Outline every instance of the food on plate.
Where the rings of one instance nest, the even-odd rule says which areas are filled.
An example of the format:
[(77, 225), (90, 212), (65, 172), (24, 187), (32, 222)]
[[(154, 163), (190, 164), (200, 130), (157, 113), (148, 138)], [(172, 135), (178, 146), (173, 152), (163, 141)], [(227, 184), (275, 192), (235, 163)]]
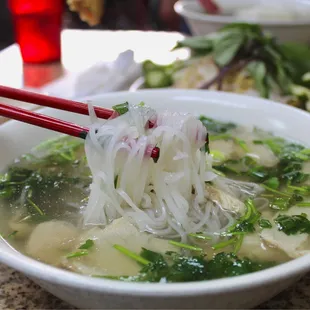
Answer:
[(197, 88), (227, 91), (261, 97), (284, 103), (310, 111), (309, 81), (310, 61), (310, 47), (302, 44), (292, 43), (279, 44), (274, 37), (268, 34), (264, 34), (259, 25), (243, 24), (231, 24), (226, 26), (219, 31), (206, 36), (190, 37), (179, 42), (175, 48), (189, 48), (193, 54), (186, 60), (179, 60), (169, 65), (158, 65), (148, 60), (143, 63), (143, 74), (146, 88), (172, 87), (177, 88)]
[(279, 22), (291, 22), (310, 21), (310, 5), (305, 2), (292, 1), (288, 0), (274, 0), (270, 1), (262, 0), (254, 4), (246, 4), (245, 0), (245, 5), (241, 7), (231, 8), (228, 10), (223, 6), (221, 9), (224, 15), (234, 16), (238, 21), (249, 21), (258, 23), (261, 22), (268, 22), (272, 23)]
[[(136, 105), (126, 103), (113, 107), (120, 116), (106, 121), (97, 120), (92, 112), (92, 124), (86, 141), (64, 136), (45, 141), (30, 152), (15, 160), (3, 173), (0, 179), (0, 228), (2, 237), (19, 251), (45, 263), (88, 276), (135, 282), (182, 282), (206, 280), (242, 275), (271, 267), (309, 253), (310, 215), (310, 152), (309, 148), (259, 129), (181, 112), (158, 112), (142, 103)], [(160, 153), (158, 159), (151, 158), (151, 151), (155, 146), (159, 147)]]
[(70, 10), (78, 13), (82, 21), (87, 22), (90, 26), (94, 26), (99, 24), (104, 12), (104, 1), (102, 0), (67, 0), (67, 4), (68, 4)]

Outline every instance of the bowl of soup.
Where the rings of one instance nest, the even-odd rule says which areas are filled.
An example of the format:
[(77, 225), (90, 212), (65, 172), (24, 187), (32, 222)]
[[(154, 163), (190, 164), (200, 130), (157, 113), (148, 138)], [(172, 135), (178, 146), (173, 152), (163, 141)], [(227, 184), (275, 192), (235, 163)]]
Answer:
[(218, 0), (214, 1), (220, 9), (220, 13), (215, 15), (207, 13), (201, 4), (199, 0), (180, 0), (175, 5), (175, 11), (186, 20), (193, 34), (199, 36), (216, 32), (226, 25), (232, 23), (252, 23), (261, 25), (264, 31), (271, 33), (281, 42), (294, 41), (304, 43), (309, 43), (310, 39), (308, 30), (310, 23), (309, 15), (310, 7), (308, 1), (296, 0), (297, 1), (283, 0), (285, 1), (277, 0), (270, 1), (240, 0), (236, 1), (224, 0)]
[[(45, 108), (39, 112), (90, 127), (86, 140), (60, 135), (48, 130), (13, 121), (0, 125), (1, 160), (0, 207), (0, 261), (23, 273), (52, 294), (77, 307), (86, 309), (147, 308), (230, 308), (246, 308), (253, 307), (269, 299), (295, 282), (310, 269), (309, 257), (310, 249), (310, 154), (309, 145), (310, 115), (300, 110), (267, 100), (222, 92), (195, 90), (146, 90), (133, 93), (127, 92), (114, 93), (88, 98), (91, 117)], [(98, 120), (92, 112), (93, 105), (114, 109), (118, 117), (106, 121)]]

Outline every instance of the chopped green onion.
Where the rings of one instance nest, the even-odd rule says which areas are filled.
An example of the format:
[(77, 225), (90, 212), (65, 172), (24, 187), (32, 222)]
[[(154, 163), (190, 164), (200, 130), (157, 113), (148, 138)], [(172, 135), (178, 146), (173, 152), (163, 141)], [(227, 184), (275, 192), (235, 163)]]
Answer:
[(131, 251), (120, 245), (114, 245), (113, 247), (117, 250), (121, 252), (122, 253), (127, 256), (144, 265), (148, 265), (150, 262), (137, 254)]
[(310, 202), (300, 202), (296, 204), (295, 205), (295, 206), (302, 207), (310, 207)]
[(234, 139), (235, 143), (237, 143), (245, 152), (249, 152), (250, 151), (245, 141), (235, 137)]
[(217, 150), (214, 150), (210, 152), (210, 153), (214, 160), (220, 161), (224, 161), (226, 158), (224, 154), (224, 153), (221, 152)]
[(236, 242), (236, 238), (232, 238), (227, 241), (220, 242), (212, 246), (212, 247), (214, 250), (218, 250), (226, 247), (235, 243)]
[(244, 239), (244, 235), (240, 235), (237, 239), (236, 243), (235, 243), (233, 252), (236, 254), (238, 253), (242, 245), (243, 239)]
[(289, 194), (287, 194), (283, 192), (278, 191), (272, 188), (271, 188), (264, 184), (261, 184), (261, 186), (265, 188), (265, 189), (269, 191), (277, 194), (283, 196), (288, 197), (292, 196)]
[(119, 104), (112, 107), (112, 109), (120, 115), (122, 115), (128, 112), (129, 109), (128, 108), (129, 105), (128, 102), (124, 102), (126, 103)]
[(212, 240), (212, 238), (208, 236), (206, 236), (201, 233), (190, 233), (188, 236), (198, 239), (203, 240)]
[(297, 191), (303, 194), (309, 194), (310, 192), (310, 186), (301, 186), (301, 187), (289, 185), (287, 187), (288, 189), (293, 191)]
[(226, 175), (220, 171), (214, 168), (212, 168), (212, 171), (216, 174), (220, 176), (221, 176), (225, 177)]
[(169, 244), (176, 246), (177, 247), (178, 247), (186, 249), (193, 251), (198, 251), (203, 252), (203, 249), (199, 247), (195, 246), (182, 243), (171, 240), (170, 239)]
[(89, 254), (87, 250), (83, 250), (85, 251), (79, 251), (72, 253), (69, 254), (65, 257), (69, 259), (71, 258), (74, 258), (84, 256)]
[(7, 238), (10, 238), (15, 236), (18, 232), (19, 231), (14, 231), (8, 235)]
[(43, 216), (45, 215), (43, 211), (34, 203), (31, 199), (27, 198), (28, 203), (36, 210), (39, 215)]

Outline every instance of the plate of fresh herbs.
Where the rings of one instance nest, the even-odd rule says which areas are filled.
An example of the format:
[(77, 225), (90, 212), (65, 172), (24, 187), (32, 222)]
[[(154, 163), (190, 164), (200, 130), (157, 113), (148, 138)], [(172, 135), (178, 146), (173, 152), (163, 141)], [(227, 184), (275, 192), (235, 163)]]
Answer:
[(304, 44), (291, 42), (280, 44), (272, 35), (263, 32), (259, 25), (242, 23), (228, 24), (218, 32), (203, 36), (188, 37), (177, 43), (174, 49), (187, 48), (191, 51), (191, 57), (186, 60), (178, 60), (168, 65), (160, 65), (148, 60), (144, 61), (142, 65), (143, 76), (132, 85), (131, 90), (136, 90), (142, 88), (164, 88), (168, 87), (179, 88), (211, 89), (238, 93), (261, 97), (284, 103), (310, 111), (310, 47)]

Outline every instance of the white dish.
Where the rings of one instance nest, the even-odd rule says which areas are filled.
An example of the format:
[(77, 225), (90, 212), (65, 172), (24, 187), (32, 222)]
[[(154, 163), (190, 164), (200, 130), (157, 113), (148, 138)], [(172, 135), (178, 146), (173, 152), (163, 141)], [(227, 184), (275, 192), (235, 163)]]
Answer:
[[(205, 35), (214, 32), (216, 32), (224, 26), (231, 23), (238, 22), (252, 22), (245, 20), (237, 20), (236, 16), (222, 15), (207, 15), (204, 11), (198, 0), (179, 0), (175, 5), (175, 11), (185, 19), (192, 31), (193, 35)], [(310, 18), (307, 20), (285, 21), (263, 21), (259, 22), (263, 30), (272, 33), (278, 40), (283, 42), (287, 41), (291, 41), (303, 43), (310, 43)], [(243, 8), (247, 8), (258, 2), (255, 0), (239, 0), (235, 1), (227, 0), (218, 0), (216, 1), (225, 12)], [(297, 0), (293, 0), (301, 10), (304, 8), (310, 11), (310, 3), (307, 1)]]
[[(301, 276), (310, 270), (310, 261), (308, 255), (270, 269), (238, 277), (209, 281), (174, 284), (166, 284), (128, 283), (102, 279), (90, 278), (52, 267), (36, 261), (17, 252), (2, 240), (0, 244), (0, 262), (21, 271), (54, 295), (77, 307), (87, 309), (151, 308), (172, 309), (189, 308), (193, 309), (218, 308), (248, 308), (253, 307), (267, 300), (292, 284)], [(112, 93), (90, 98), (96, 104), (107, 107), (126, 101), (137, 103), (142, 101), (159, 110), (177, 110), (189, 111), (195, 114), (205, 114), (218, 119), (228, 120), (247, 125), (254, 125), (273, 132), (281, 136), (297, 140), (305, 144), (309, 144), (310, 120), (310, 114), (288, 106), (256, 98), (220, 92), (213, 92), (194, 90), (152, 90), (148, 91)], [(13, 159), (29, 150), (42, 141), (56, 135), (53, 132), (14, 121), (10, 121), (0, 126), (0, 142), (1, 148), (0, 169), (4, 169)], [(48, 115), (86, 125), (88, 121), (87, 117), (56, 110), (45, 108), (41, 112)]]
[(140, 76), (142, 77), (140, 77), (132, 83), (129, 89), (130, 92), (134, 92), (140, 90), (142, 90), (144, 87), (145, 81), (144, 77)]

